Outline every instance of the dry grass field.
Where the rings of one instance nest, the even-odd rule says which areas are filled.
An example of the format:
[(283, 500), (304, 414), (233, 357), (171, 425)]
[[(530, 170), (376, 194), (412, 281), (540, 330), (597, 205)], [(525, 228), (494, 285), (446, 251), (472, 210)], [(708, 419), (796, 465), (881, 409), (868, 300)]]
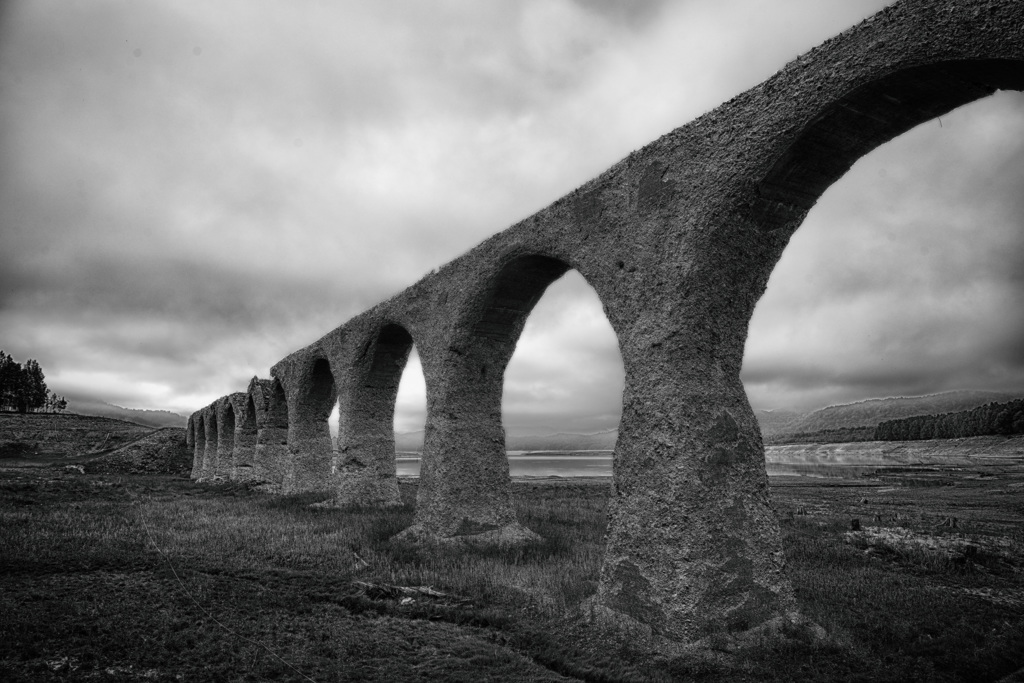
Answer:
[(318, 496), (268, 496), (234, 485), (200, 485), (176, 476), (85, 474), (54, 468), (0, 468), (0, 681), (569, 681), (996, 681), (1024, 668), (1024, 466), (1003, 460), (938, 472), (894, 471), (882, 477), (847, 479), (772, 478), (793, 583), (803, 612), (828, 632), (823, 640), (800, 628), (732, 652), (724, 645), (705, 653), (674, 650), (603, 631), (591, 623), (581, 606), (596, 589), (609, 488), (607, 481), (520, 482), (514, 486), (521, 521), (544, 537), (544, 543), (520, 551), (411, 547), (388, 540), (412, 521), (416, 482), (402, 482), (405, 507), (387, 511), (311, 508)]

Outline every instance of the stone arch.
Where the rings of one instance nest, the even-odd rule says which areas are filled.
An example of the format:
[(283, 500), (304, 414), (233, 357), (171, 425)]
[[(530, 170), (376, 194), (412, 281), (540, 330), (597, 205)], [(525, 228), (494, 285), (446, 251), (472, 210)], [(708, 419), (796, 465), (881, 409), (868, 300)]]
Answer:
[(288, 429), (288, 406), (286, 396), (281, 384), (277, 379), (263, 380), (253, 377), (248, 388), (247, 395), (255, 410), (256, 424), (255, 451), (252, 480), (258, 483), (268, 491), (279, 491), (282, 485), (288, 453), (287, 447)]
[(232, 466), (234, 454), (236, 420), (235, 411), (229, 397), (223, 397), (214, 404), (217, 418), (217, 465), (216, 476), (226, 479), (233, 479), (233, 470)]
[(848, 171), (856, 161), (877, 147), (918, 125), (1000, 90), (1024, 90), (1024, 60), (1002, 59), (968, 59), (951, 61), (944, 60), (892, 71), (851, 90), (820, 109), (800, 130), (795, 139), (777, 159), (757, 185), (762, 229), (768, 231), (786, 227), (793, 232), (825, 190)]
[(215, 406), (209, 406), (203, 410), (204, 415), (205, 435), (204, 462), (204, 478), (208, 480), (216, 478), (219, 470), (218, 453), (219, 440), (218, 436), (218, 425)]
[[(620, 619), (636, 621), (672, 638), (696, 640), (718, 629), (740, 632), (794, 611), (796, 604), (787, 578), (778, 524), (772, 512), (760, 432), (739, 377), (749, 321), (787, 242), (820, 195), (861, 156), (917, 124), (1004, 87), (1022, 88), (1022, 60), (950, 60), (945, 58), (879, 65), (876, 73), (825, 97), (837, 60), (817, 54), (818, 61), (790, 67), (733, 106), (757, 103), (736, 119), (755, 131), (733, 143), (729, 159), (755, 158), (738, 176), (743, 186), (707, 198), (689, 224), (673, 215), (690, 190), (698, 196), (697, 183), (685, 184), (666, 172), (659, 191), (664, 193), (663, 209), (686, 248), (682, 258), (648, 262), (652, 271), (676, 266), (683, 275), (664, 287), (647, 289), (640, 309), (658, 325), (619, 335), (627, 374), (606, 550), (596, 602)], [(730, 102), (720, 110), (726, 114), (694, 122), (720, 135), (728, 131)], [(798, 114), (778, 96), (779, 84), (795, 103), (803, 91), (818, 105)], [(787, 79), (799, 72), (812, 75), (795, 83)], [(693, 162), (680, 158), (674, 161), (686, 171)], [(788, 116), (777, 119), (773, 103)], [(672, 567), (686, 567), (685, 574), (667, 571)], [(829, 49), (848, 46), (838, 39)]]
[[(510, 505), (497, 373), (541, 283), (572, 262), (596, 288), (615, 331), (626, 374), (605, 556), (592, 613), (668, 639), (696, 642), (713, 635), (771, 628), (794, 615), (797, 605), (787, 578), (778, 522), (771, 505), (760, 433), (739, 375), (750, 316), (789, 237), (820, 193), (861, 155), (914, 124), (1003, 87), (1021, 88), (1024, 6), (1017, 0), (958, 1), (898, 0), (879, 13), (785, 66), (771, 78), (638, 150), (576, 190), (478, 246), (273, 367), (287, 394), (271, 400), (298, 444), (309, 414), (293, 415), (308, 398), (310, 365), (323, 355), (359, 366), (351, 338), (364, 332), (368, 321), (415, 320), (427, 386), (428, 422), (417, 521), (408, 533), (499, 542), (525, 538)], [(212, 414), (204, 410), (205, 454), (210, 455)], [(482, 273), (489, 279), (486, 291), (472, 289)]]
[(232, 479), (240, 481), (253, 481), (255, 473), (256, 445), (258, 432), (255, 402), (253, 396), (250, 392), (231, 394), (236, 416), (234, 438), (234, 449), (232, 455)]
[(194, 435), (193, 439), (194, 445), (194, 453), (192, 479), (200, 481), (207, 477), (205, 469), (205, 449), (206, 445), (205, 426), (203, 415), (201, 411), (193, 414), (193, 419)]
[(396, 472), (394, 428), (395, 403), (402, 374), (414, 344), (413, 336), (399, 323), (387, 322), (373, 332), (361, 347), (359, 359), (338, 392), (339, 408), (338, 465), (334, 480), (335, 496), (332, 503), (339, 506), (355, 504), (388, 506), (401, 504)]
[(198, 475), (198, 464), (195, 455), (195, 415), (194, 413), (188, 417), (186, 428), (186, 448), (193, 453), (193, 461), (190, 476), (191, 479), (196, 479)]
[(288, 388), (288, 448), (289, 454), (282, 489), (286, 493), (328, 490), (330, 486), (331, 464), (333, 456), (333, 447), (328, 420), (338, 399), (336, 384), (330, 362), (325, 356), (317, 355), (307, 360), (299, 376), (290, 380)]
[(427, 379), (427, 420), (416, 515), (413, 526), (402, 534), (408, 537), (472, 537), (480, 541), (506, 543), (536, 539), (536, 535), (518, 523), (512, 504), (505, 435), (501, 413), (505, 371), (528, 316), (548, 286), (573, 267), (566, 261), (543, 253), (513, 252), (498, 261), (498, 266), (470, 301), (457, 326), (456, 337), (440, 367), (424, 368)]

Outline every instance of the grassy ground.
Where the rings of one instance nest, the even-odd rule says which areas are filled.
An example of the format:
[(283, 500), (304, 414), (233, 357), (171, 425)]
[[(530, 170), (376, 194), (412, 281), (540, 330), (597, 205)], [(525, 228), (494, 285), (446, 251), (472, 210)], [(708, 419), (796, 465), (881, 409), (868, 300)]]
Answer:
[[(749, 680), (816, 681), (996, 680), (1024, 667), (1024, 491), (1017, 473), (964, 473), (950, 486), (899, 486), (899, 482), (843, 483), (779, 479), (773, 483), (790, 569), (802, 610), (830, 634), (823, 642), (794, 631), (789, 638), (761, 642), (740, 653), (660, 654), (592, 626), (573, 609), (594, 593), (603, 545), (607, 484), (519, 483), (515, 488), (520, 520), (545, 538), (544, 543), (524, 550), (421, 549), (388, 541), (412, 521), (415, 483), (402, 483), (406, 506), (388, 512), (310, 508), (316, 496), (266, 496), (232, 485), (198, 485), (176, 477), (89, 475), (37, 468), (0, 470), (0, 680), (379, 681)], [(861, 531), (849, 531), (853, 517), (860, 521)]]

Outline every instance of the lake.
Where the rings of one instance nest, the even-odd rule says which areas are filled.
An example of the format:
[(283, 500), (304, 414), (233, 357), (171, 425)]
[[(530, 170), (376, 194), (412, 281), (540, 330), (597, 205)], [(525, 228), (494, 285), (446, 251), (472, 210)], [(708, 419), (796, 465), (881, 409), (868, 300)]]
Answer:
[[(521, 478), (558, 477), (564, 478), (583, 477), (612, 477), (612, 451), (532, 452), (521, 452), (511, 451), (508, 455), (511, 476)], [(904, 470), (921, 468), (923, 472), (933, 469), (934, 464), (925, 462), (864, 462), (865, 459), (831, 456), (819, 454), (812, 460), (794, 456), (781, 459), (769, 457), (765, 465), (769, 476), (798, 476), (814, 478), (856, 478), (884, 474), (893, 469)], [(420, 455), (412, 453), (399, 453), (396, 458), (398, 476), (420, 476)]]

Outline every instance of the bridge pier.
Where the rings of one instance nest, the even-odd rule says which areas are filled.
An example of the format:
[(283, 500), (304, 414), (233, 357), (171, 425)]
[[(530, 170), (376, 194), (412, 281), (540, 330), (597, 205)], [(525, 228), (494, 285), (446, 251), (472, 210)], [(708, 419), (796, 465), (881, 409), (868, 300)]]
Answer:
[(256, 435), (255, 408), (251, 398), (246, 392), (236, 392), (229, 395), (227, 399), (231, 405), (234, 419), (233, 440), (233, 446), (230, 456), (230, 465), (229, 476), (232, 481), (249, 482), (253, 477), (253, 464)]
[(215, 477), (226, 480), (232, 480), (233, 468), (232, 468), (235, 444), (235, 431), (236, 425), (235, 412), (229, 395), (213, 403), (212, 410), (216, 411), (217, 421), (217, 440)]
[(329, 504), (336, 506), (361, 505), (386, 507), (402, 504), (396, 473), (394, 427), (394, 409), (399, 383), (413, 344), (412, 336), (399, 325), (390, 324), (383, 327), (361, 356), (365, 360), (354, 364), (341, 383), (339, 394), (339, 424), (337, 468), (333, 478), (334, 497)]
[(482, 544), (512, 545), (537, 541), (540, 537), (519, 523), (514, 509), (501, 408), (504, 370), (515, 344), (482, 342), (477, 338), (465, 346), (446, 349), (440, 368), (427, 355), (422, 356), (428, 389), (428, 408), (415, 518), (412, 526), (399, 534), (399, 538), (414, 540), (453, 540)]
[(260, 380), (254, 377), (250, 382), (248, 394), (254, 405), (256, 413), (256, 436), (254, 450), (252, 481), (258, 482), (269, 491), (281, 491), (284, 476), (285, 464), (288, 458), (288, 416), (287, 401), (279, 382), (275, 380)]
[(337, 399), (334, 381), (329, 362), (321, 358), (316, 360), (298, 376), (280, 378), (286, 392), (288, 409), (287, 456), (282, 484), (282, 493), (297, 493), (330, 490), (331, 469), (333, 450), (328, 420)]
[(649, 352), (642, 366), (627, 373), (623, 413), (614, 461), (614, 479), (606, 549), (596, 602), (615, 620), (641, 624), (655, 635), (678, 641), (695, 641), (716, 633), (739, 633), (787, 616), (795, 617), (796, 604), (784, 570), (785, 563), (778, 523), (771, 507), (761, 434), (737, 373), (721, 374), (719, 364), (685, 366), (667, 356), (655, 360)]
[(188, 419), (186, 429), (186, 448), (192, 453), (193, 457), (192, 468), (190, 472), (190, 479), (195, 480), (198, 478), (201, 467), (201, 459), (197, 457), (196, 442), (196, 422), (197, 416), (193, 413)]
[(217, 467), (218, 429), (215, 412), (211, 407), (203, 408), (204, 437), (204, 451), (202, 472), (203, 472), (201, 480), (208, 481), (212, 480), (216, 477)]

